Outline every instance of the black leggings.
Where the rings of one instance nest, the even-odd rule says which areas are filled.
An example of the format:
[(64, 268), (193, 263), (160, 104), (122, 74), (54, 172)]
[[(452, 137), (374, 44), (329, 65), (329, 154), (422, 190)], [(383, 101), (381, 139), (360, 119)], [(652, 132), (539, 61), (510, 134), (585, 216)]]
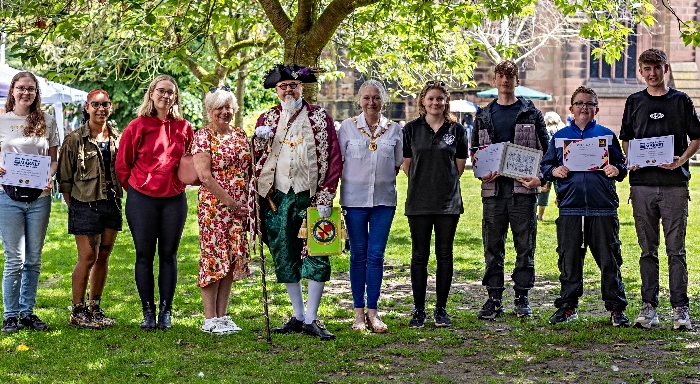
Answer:
[(436, 307), (445, 307), (452, 282), (453, 268), (453, 244), (457, 226), (459, 219), (459, 215), (449, 214), (436, 215), (415, 215), (407, 216), (411, 234), (412, 244), (411, 279), (415, 308), (425, 309), (425, 302), (428, 274), (427, 269), (430, 252), (431, 235), (434, 227), (435, 233), (435, 250), (437, 262), (436, 281)]
[(159, 271), (158, 284), (161, 304), (169, 308), (172, 303), (176, 286), (177, 276), (177, 261), (176, 257), (187, 214), (187, 206), (186, 197), (184, 192), (172, 197), (162, 198), (151, 197), (139, 192), (129, 186), (125, 211), (127, 220), (133, 239), (136, 252), (135, 278), (138, 291), (143, 307), (149, 306), (154, 307), (154, 281), (153, 266), (157, 243), (159, 260)]

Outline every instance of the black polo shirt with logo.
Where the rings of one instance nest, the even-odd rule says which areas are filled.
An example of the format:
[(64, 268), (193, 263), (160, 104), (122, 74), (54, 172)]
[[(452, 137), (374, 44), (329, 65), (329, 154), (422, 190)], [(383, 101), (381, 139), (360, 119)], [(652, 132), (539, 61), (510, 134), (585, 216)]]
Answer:
[(434, 132), (423, 116), (405, 125), (403, 132), (403, 157), (411, 159), (408, 175), (408, 189), (405, 207), (405, 215), (444, 214), (463, 214), (463, 207), (459, 179), (459, 175), (455, 161), (457, 159), (466, 159), (468, 155), (468, 146), (465, 128), (457, 122), (451, 123), (446, 121), (438, 131)]

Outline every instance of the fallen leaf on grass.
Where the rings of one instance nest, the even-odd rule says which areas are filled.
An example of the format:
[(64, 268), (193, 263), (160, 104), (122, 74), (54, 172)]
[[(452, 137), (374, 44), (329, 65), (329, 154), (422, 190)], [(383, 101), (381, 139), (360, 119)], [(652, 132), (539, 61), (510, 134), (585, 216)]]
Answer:
[(23, 344), (19, 344), (17, 348), (18, 351), (25, 351), (29, 350), (29, 347), (27, 345)]
[(489, 334), (486, 334), (482, 337), (485, 339), (486, 339), (493, 337)]

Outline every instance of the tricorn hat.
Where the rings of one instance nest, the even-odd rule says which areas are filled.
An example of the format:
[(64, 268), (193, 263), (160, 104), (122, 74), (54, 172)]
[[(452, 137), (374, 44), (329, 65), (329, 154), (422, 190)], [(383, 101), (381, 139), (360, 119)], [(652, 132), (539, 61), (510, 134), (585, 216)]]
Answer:
[(278, 82), (288, 80), (297, 80), (303, 83), (309, 83), (318, 82), (315, 73), (321, 72), (320, 70), (296, 64), (289, 65), (277, 64), (274, 68), (267, 73), (264, 83), (264, 88), (269, 89), (274, 88)]

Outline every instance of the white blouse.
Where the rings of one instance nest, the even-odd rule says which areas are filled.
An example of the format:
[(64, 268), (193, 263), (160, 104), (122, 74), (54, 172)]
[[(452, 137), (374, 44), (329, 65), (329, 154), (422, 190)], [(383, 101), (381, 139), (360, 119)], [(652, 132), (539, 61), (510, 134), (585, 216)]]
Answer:
[[(402, 163), (402, 129), (400, 125), (387, 119), (382, 115), (375, 134), (380, 134), (386, 127), (386, 131), (374, 140), (376, 147), (371, 144), (371, 139), (366, 135), (371, 133), (365, 120), (364, 112), (354, 119), (346, 119), (341, 125), (338, 135), (343, 162), (343, 168), (340, 189), (340, 206), (353, 207), (396, 206), (397, 202), (396, 191), (396, 170)], [(364, 129), (367, 134), (363, 133), (360, 128)]]

